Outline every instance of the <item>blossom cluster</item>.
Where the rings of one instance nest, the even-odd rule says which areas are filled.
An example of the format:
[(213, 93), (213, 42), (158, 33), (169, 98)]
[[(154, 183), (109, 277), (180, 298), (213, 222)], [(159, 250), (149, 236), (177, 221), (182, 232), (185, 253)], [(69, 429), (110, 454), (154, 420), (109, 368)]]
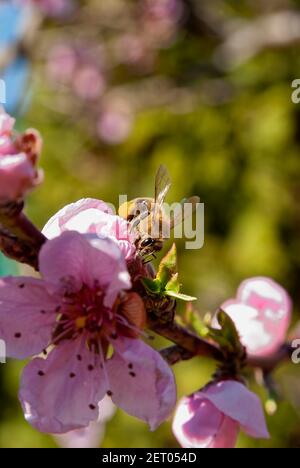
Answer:
[[(8, 358), (31, 359), (22, 373), (19, 396), (26, 420), (39, 431), (69, 438), (70, 433), (77, 438), (87, 430), (95, 437), (99, 432), (99, 423), (104, 422), (104, 401), (108, 400), (128, 413), (147, 423), (153, 431), (175, 411), (173, 422), (174, 435), (183, 447), (219, 448), (235, 447), (240, 429), (255, 438), (269, 438), (260, 398), (246, 387), (242, 371), (248, 359), (267, 359), (284, 346), (291, 317), (291, 301), (285, 290), (271, 279), (262, 277), (251, 278), (242, 283), (235, 298), (225, 302), (219, 307), (229, 322), (225, 335), (217, 313), (212, 321), (210, 341), (205, 344), (212, 347), (214, 336), (220, 353), (230, 343), (231, 351), (226, 358), (239, 361), (239, 370), (224, 358), (217, 373), (206, 386), (181, 399), (176, 409), (177, 392), (174, 374), (164, 355), (146, 342), (150, 325), (149, 314), (174, 311), (176, 306), (175, 298), (187, 298), (177, 292), (178, 275), (169, 256), (159, 273), (175, 288), (170, 296), (164, 295), (163, 286), (151, 265), (144, 262), (137, 248), (134, 233), (130, 230), (128, 221), (113, 213), (105, 202), (93, 199), (83, 199), (63, 208), (48, 221), (43, 230), (44, 242), (38, 253), (38, 269), (41, 277), (20, 276), (0, 278), (0, 338), (6, 342)], [(41, 150), (41, 138), (35, 130), (29, 130), (19, 136), (13, 133), (14, 120), (4, 112), (0, 115), (0, 204), (17, 203), (41, 180), (36, 167)], [(159, 285), (159, 291), (151, 290), (152, 285)], [(174, 324), (174, 317), (170, 317), (169, 324)]]

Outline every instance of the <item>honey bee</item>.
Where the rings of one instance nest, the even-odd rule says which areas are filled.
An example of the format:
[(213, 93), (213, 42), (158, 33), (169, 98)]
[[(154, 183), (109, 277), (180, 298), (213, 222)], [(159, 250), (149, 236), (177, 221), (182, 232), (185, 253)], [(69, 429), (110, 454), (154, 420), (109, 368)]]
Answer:
[[(155, 182), (155, 194), (154, 198), (136, 198), (119, 206), (119, 215), (125, 219), (130, 223), (130, 232), (134, 231), (136, 235), (135, 243), (139, 253), (144, 259), (150, 257), (156, 258), (155, 254), (162, 250), (165, 240), (169, 238), (168, 233), (177, 225), (183, 222), (182, 210), (177, 214), (168, 215), (163, 206), (166, 197), (171, 185), (171, 179), (167, 169), (164, 165), (161, 165), (156, 173)], [(181, 207), (186, 203), (191, 203), (193, 212), (200, 200), (198, 196), (187, 199), (182, 200)]]

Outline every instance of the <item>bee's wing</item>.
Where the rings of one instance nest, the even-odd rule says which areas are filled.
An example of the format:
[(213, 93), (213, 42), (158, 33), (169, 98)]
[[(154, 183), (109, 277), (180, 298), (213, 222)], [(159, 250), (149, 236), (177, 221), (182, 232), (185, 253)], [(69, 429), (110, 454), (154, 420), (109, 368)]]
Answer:
[[(172, 213), (170, 217), (170, 229), (174, 229), (177, 225), (181, 223), (193, 213), (196, 211), (198, 203), (200, 202), (200, 198), (198, 196), (194, 196), (187, 199), (183, 199), (180, 204), (181, 205), (181, 209), (177, 211)], [(187, 212), (184, 208), (185, 203), (186, 204), (190, 204), (191, 206), (191, 211)]]
[(171, 179), (167, 169), (164, 165), (161, 165), (158, 170), (156, 175), (155, 182), (155, 203), (159, 206), (157, 207), (161, 207), (171, 186)]

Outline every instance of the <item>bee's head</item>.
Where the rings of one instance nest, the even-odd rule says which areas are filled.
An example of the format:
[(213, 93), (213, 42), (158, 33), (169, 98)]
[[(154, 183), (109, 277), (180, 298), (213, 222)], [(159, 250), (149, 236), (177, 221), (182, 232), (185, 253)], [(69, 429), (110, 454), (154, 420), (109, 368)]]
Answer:
[(163, 247), (163, 241), (159, 239), (157, 239), (150, 237), (146, 237), (148, 238), (143, 239), (140, 244), (140, 250), (142, 255), (145, 256), (153, 254), (153, 253), (161, 251)]
[(144, 249), (148, 247), (152, 247), (156, 241), (156, 240), (150, 237), (149, 237), (145, 239), (141, 242), (140, 246), (143, 250)]

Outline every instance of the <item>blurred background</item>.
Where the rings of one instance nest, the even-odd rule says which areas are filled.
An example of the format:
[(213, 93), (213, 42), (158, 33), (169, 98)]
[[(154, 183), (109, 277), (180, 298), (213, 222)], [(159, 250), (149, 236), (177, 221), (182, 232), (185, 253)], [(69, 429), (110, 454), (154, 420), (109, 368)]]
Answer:
[[(37, 127), (44, 137), (43, 167), (45, 171), (45, 183), (32, 194), (27, 205), (27, 212), (38, 226), (42, 227), (50, 216), (66, 204), (84, 197), (93, 197), (117, 204), (119, 194), (128, 194), (129, 198), (153, 195), (155, 171), (163, 162), (172, 174), (173, 184), (168, 201), (177, 201), (188, 195), (199, 195), (205, 204), (205, 245), (200, 251), (184, 250), (184, 242), (178, 241), (180, 276), (185, 292), (198, 297), (197, 308), (201, 314), (214, 310), (226, 299), (233, 296), (241, 280), (254, 275), (267, 275), (280, 282), (291, 294), (294, 304), (294, 323), (299, 319), (300, 293), (300, 105), (292, 102), (292, 81), (300, 77), (300, 1), (284, 0), (145, 0), (59, 0), (11, 1), (1, 0), (0, 5), (0, 76), (6, 83), (6, 109), (17, 117), (17, 128)], [(300, 447), (300, 366), (287, 364), (278, 370), (276, 377), (282, 399), (275, 414), (268, 417), (271, 441), (253, 441), (241, 435), (239, 447)], [(0, 367), (0, 447), (55, 447), (57, 443), (52, 437), (38, 433), (25, 422), (17, 398), (18, 381), (23, 364), (12, 361)], [(102, 447), (177, 447), (168, 422), (153, 433), (142, 423), (118, 411), (107, 425)], [(214, 368), (212, 363), (196, 359), (175, 367), (180, 395), (191, 393), (207, 382)], [(0, 274), (16, 273), (16, 266), (0, 258)], [(266, 392), (253, 383), (253, 388), (266, 398)]]

